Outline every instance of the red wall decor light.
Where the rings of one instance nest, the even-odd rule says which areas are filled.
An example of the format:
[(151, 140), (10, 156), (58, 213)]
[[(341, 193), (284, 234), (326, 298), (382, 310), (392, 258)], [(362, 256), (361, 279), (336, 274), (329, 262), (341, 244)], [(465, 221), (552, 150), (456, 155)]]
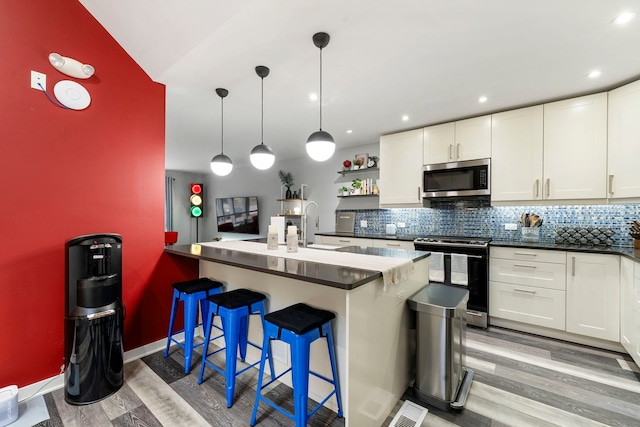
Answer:
[(203, 183), (191, 183), (190, 186), (191, 193), (190, 198), (190, 211), (191, 217), (199, 218), (202, 217), (204, 212), (203, 207)]

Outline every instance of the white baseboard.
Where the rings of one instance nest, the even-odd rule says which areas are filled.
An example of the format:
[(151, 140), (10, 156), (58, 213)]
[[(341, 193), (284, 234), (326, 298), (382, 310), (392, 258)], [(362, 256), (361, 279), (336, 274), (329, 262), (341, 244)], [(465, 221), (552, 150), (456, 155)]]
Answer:
[[(19, 388), (19, 393), (18, 397), (19, 401), (27, 400), (38, 395), (42, 395), (64, 387), (64, 378), (62, 373), (57, 375), (23, 387)], [(124, 352), (124, 364), (133, 361), (162, 350), (166, 347), (167, 339), (165, 338), (159, 340), (128, 351)], [(174, 334), (173, 338), (180, 342), (184, 342), (184, 333)], [(201, 333), (197, 330), (196, 337)]]

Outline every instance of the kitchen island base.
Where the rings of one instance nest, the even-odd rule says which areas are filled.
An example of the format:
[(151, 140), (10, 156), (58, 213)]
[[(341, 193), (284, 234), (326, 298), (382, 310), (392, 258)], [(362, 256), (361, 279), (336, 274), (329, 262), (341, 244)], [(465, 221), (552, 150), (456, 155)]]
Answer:
[[(267, 312), (275, 311), (300, 302), (336, 313), (334, 332), (339, 380), (343, 402), (346, 427), (372, 427), (382, 425), (412, 380), (414, 345), (414, 335), (411, 314), (405, 300), (424, 286), (428, 275), (428, 258), (422, 258), (414, 262), (414, 268), (403, 282), (385, 289), (382, 276), (354, 289), (347, 290), (207, 260), (200, 259), (200, 277), (214, 277), (225, 284), (226, 290), (248, 288), (268, 295)], [(316, 342), (311, 345), (310, 368), (322, 375), (331, 376), (331, 370), (325, 343)], [(289, 350), (286, 344), (273, 341), (272, 348), (276, 372), (281, 372), (290, 367)], [(331, 386), (311, 375), (309, 389), (309, 398), (319, 401), (330, 392)], [(250, 339), (261, 343), (263, 329), (258, 324), (250, 326)], [(248, 348), (246, 361), (252, 363), (260, 360), (260, 351)], [(292, 386), (290, 373), (281, 378), (282, 383)], [(336, 411), (335, 399), (330, 399), (324, 405)]]

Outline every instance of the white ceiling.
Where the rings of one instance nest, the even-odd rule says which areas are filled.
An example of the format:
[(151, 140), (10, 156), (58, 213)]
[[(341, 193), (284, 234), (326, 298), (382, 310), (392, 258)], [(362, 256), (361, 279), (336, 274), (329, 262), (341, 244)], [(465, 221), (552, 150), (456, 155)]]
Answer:
[[(210, 173), (209, 160), (221, 150), (221, 104), (214, 88), (223, 87), (230, 91), (224, 102), (224, 151), (236, 165), (247, 164), (250, 150), (260, 142), (260, 79), (253, 68), (258, 65), (268, 66), (272, 72), (264, 81), (264, 142), (273, 148), (279, 160), (304, 156), (306, 138), (319, 127), (319, 103), (308, 98), (319, 90), (319, 51), (313, 44), (311, 35), (322, 30), (332, 37), (323, 54), (323, 129), (333, 134), (338, 148), (377, 142), (381, 134), (609, 89), (640, 76), (640, 1), (636, 0), (263, 0), (108, 0), (79, 0), (154, 80), (167, 86), (166, 169)], [(622, 11), (635, 11), (636, 18), (623, 27), (611, 23)], [(585, 77), (593, 68), (603, 72), (596, 80)], [(490, 99), (482, 105), (476, 101), (482, 94)], [(404, 123), (400, 117), (405, 114), (411, 118)]]

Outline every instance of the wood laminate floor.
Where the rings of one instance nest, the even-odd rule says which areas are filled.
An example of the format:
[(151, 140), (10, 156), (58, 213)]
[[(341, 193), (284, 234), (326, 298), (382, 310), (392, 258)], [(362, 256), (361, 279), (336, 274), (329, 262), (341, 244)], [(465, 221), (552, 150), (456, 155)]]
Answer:
[[(390, 414), (384, 426), (388, 425), (406, 398), (428, 408), (429, 412), (423, 426), (551, 426), (640, 426), (640, 370), (627, 355), (492, 327), (487, 330), (469, 328), (467, 332), (467, 366), (475, 371), (475, 376), (465, 408), (460, 412), (448, 412), (417, 402), (409, 389)], [(64, 402), (62, 388), (44, 396), (51, 418), (37, 426), (208, 426), (223, 427), (248, 426), (255, 396), (256, 370), (249, 370), (237, 379), (235, 404), (227, 409), (223, 377), (207, 368), (202, 386), (197, 383), (200, 357), (196, 357), (191, 373), (186, 376), (182, 370), (182, 351), (173, 347), (170, 357), (165, 359), (160, 352), (125, 365), (125, 383), (120, 391), (98, 403), (82, 406), (72, 406)], [(294, 422), (261, 403), (257, 426), (292, 426)], [(345, 421), (324, 407), (310, 422), (310, 426), (341, 427)], [(291, 389), (279, 383), (269, 391), (271, 397), (291, 411), (292, 404)]]

